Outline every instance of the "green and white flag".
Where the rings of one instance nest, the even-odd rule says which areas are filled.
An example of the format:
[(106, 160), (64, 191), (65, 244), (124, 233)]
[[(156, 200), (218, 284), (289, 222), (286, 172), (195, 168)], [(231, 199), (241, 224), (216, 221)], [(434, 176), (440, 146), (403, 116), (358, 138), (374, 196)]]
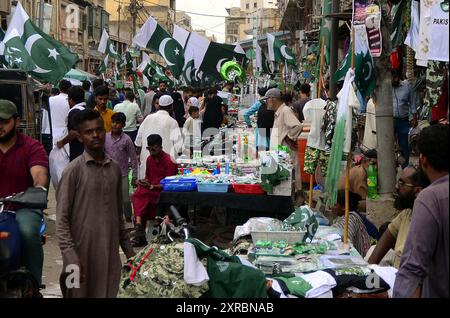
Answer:
[[(323, 16), (330, 14), (332, 9), (332, 0), (322, 0), (322, 16), (320, 30), (319, 43), (319, 53), (320, 51), (320, 47), (322, 44), (322, 39), (325, 39), (325, 46), (324, 50), (325, 56), (325, 62), (328, 66), (329, 62), (330, 51), (331, 41), (331, 18), (326, 18)], [(346, 72), (345, 71), (342, 77), (345, 77)], [(320, 61), (320, 58), (317, 60)]]
[(98, 72), (100, 74), (104, 74), (106, 72), (108, 65), (109, 55), (106, 55), (105, 59), (102, 62), (99, 67)]
[(376, 85), (374, 69), (374, 62), (370, 50), (369, 43), (366, 30), (365, 25), (354, 25), (355, 39), (355, 83), (358, 89), (363, 97), (370, 97)]
[[(3, 41), (5, 34), (2, 28), (0, 26), (0, 51), (3, 52), (4, 52), (4, 45), (2, 41)], [(4, 53), (0, 54), (0, 67), (3, 66), (5, 66), (5, 68), (7, 64), (5, 59), (3, 54)]]
[(403, 18), (406, 11), (406, 0), (401, 0), (396, 4), (394, 5), (391, 11), (392, 17), (392, 21), (390, 33), (391, 33), (391, 37), (392, 49), (394, 49), (402, 45), (404, 40), (403, 25)]
[(3, 40), (3, 44), (0, 48), (0, 55), (4, 54), (6, 59), (10, 65), (15, 66), (27, 72), (38, 80), (55, 84), (63, 78), (76, 64), (79, 59), (78, 55), (73, 53), (69, 50), (61, 43), (57, 41), (39, 29), (30, 19), (19, 2), (16, 7), (15, 11)]
[(161, 65), (151, 60), (149, 56), (144, 52), (143, 57), (142, 63), (140, 64), (138, 68), (148, 80), (152, 85), (157, 85), (161, 79), (168, 84), (172, 86), (174, 82), (166, 75), (165, 68)]
[[(366, 30), (365, 25), (354, 25), (355, 39), (355, 84), (363, 97), (370, 97), (376, 85), (374, 69), (374, 62), (371, 54)], [(350, 48), (346, 56), (341, 65), (334, 75), (332, 79), (336, 82), (340, 81), (351, 67), (351, 49), (352, 45), (350, 42)]]
[(175, 77), (179, 77), (182, 73), (185, 62), (184, 61), (184, 50), (180, 43), (173, 39), (167, 31), (160, 26), (154, 18), (150, 17), (133, 40), (133, 43), (137, 44), (142, 47), (149, 49), (160, 54), (164, 59), (168, 67)]
[(353, 109), (359, 106), (352, 84), (355, 77), (354, 71), (350, 68), (347, 72), (342, 90), (339, 92), (338, 97), (336, 124), (334, 132), (330, 157), (328, 165), (326, 183), (326, 191), (329, 199), (328, 206), (332, 206), (336, 203), (338, 188), (338, 184), (341, 173), (341, 163), (344, 152), (349, 154), (351, 142), (352, 123)]
[(199, 70), (203, 71), (208, 74), (220, 74), (223, 64), (229, 61), (236, 61), (240, 64), (245, 62), (246, 58), (245, 53), (243, 54), (235, 51), (236, 45), (222, 44), (214, 42), (210, 42), (204, 58), (199, 69)]
[(269, 53), (269, 60), (277, 63), (281, 63), (285, 64), (286, 63), (290, 65), (295, 65), (296, 63), (295, 57), (291, 49), (289, 48), (273, 35), (268, 33), (267, 36), (268, 45)]
[(345, 78), (345, 76), (348, 70), (351, 66), (351, 61), (352, 55), (351, 48), (352, 44), (350, 42), (350, 46), (348, 51), (345, 57), (340, 66), (336, 71), (333, 77), (334, 82), (336, 83)]
[(116, 50), (106, 30), (104, 28), (102, 35), (99, 45), (98, 50), (100, 52), (108, 55), (113, 59), (121, 61), (121, 56)]

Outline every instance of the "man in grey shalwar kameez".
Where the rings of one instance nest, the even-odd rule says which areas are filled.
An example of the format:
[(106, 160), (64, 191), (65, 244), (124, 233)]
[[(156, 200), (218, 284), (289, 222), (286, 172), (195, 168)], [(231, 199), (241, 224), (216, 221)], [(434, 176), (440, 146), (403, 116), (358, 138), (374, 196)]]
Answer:
[[(63, 271), (60, 282), (64, 297), (73, 298), (112, 298), (117, 296), (122, 265), (119, 253), (119, 245), (128, 258), (135, 255), (127, 232), (124, 225), (122, 209), (121, 171), (119, 165), (111, 160), (104, 152), (105, 134), (103, 122), (99, 114), (92, 110), (84, 110), (78, 115), (77, 120), (79, 135), (79, 139), (85, 146), (85, 153), (69, 164), (64, 172), (56, 193), (57, 208), (56, 232), (63, 258)], [(78, 281), (75, 268), (80, 268)]]

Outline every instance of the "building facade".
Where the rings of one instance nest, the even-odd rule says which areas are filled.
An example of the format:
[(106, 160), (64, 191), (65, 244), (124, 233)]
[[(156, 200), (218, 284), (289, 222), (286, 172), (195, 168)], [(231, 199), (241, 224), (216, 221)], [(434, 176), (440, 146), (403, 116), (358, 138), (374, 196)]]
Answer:
[(226, 9), (229, 15), (230, 16), (225, 18), (225, 42), (229, 44), (233, 44), (241, 41), (246, 39), (247, 37), (245, 33), (246, 22), (246, 18), (245, 13), (240, 7), (233, 7)]

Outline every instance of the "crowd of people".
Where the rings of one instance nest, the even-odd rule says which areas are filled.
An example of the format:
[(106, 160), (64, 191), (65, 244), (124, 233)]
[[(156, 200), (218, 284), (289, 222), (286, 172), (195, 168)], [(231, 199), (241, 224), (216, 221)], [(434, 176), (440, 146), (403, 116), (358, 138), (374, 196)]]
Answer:
[[(161, 81), (158, 87), (149, 87), (142, 102), (131, 89), (117, 89), (98, 78), (92, 84), (87, 81), (81, 86), (73, 86), (63, 79), (49, 97), (48, 108), (43, 113), (42, 133), (51, 136), (52, 146), (46, 151), (40, 143), (18, 132), (19, 119), (16, 105), (6, 100), (0, 100), (0, 179), (12, 182), (0, 182), (0, 197), (23, 191), (30, 187), (49, 187), (49, 151), (54, 147), (68, 154), (68, 163), (58, 183), (56, 191), (57, 235), (64, 263), (60, 286), (64, 297), (116, 297), (118, 289), (121, 266), (119, 246), (128, 258), (135, 255), (133, 248), (147, 245), (145, 230), (147, 223), (155, 220), (158, 197), (162, 189), (161, 180), (178, 172), (174, 159), (187, 145), (192, 148), (193, 136), (212, 128), (227, 126), (227, 106), (218, 94), (218, 87), (203, 89), (186, 88), (179, 92)], [(393, 221), (377, 229), (362, 213), (367, 195), (367, 168), (373, 159), (364, 156), (350, 172), (350, 199), (349, 238), (360, 254), (373, 264), (387, 264), (399, 268), (394, 293), (398, 297), (448, 297), (448, 150), (449, 134), (448, 125), (436, 124), (423, 130), (417, 141), (420, 164), (412, 167), (409, 162), (409, 148), (403, 132), (417, 124), (414, 98), (406, 86), (396, 82), (394, 86), (394, 114), (395, 128), (404, 157), (403, 169), (397, 182), (394, 207), (401, 212)], [(303, 84), (297, 95), (284, 94), (276, 87), (260, 88), (258, 100), (246, 112), (244, 117), (248, 126), (252, 127), (251, 115), (257, 114), (256, 134), (258, 150), (268, 150), (271, 145), (283, 145), (290, 149), (295, 168), (297, 190), (301, 188), (300, 165), (297, 156), (298, 140), (306, 122), (323, 121), (324, 101), (310, 100), (311, 86)], [(42, 212), (10, 206), (11, 210), (16, 211), (23, 241), (22, 262), (41, 283), (43, 260), (42, 247), (37, 239)], [(345, 191), (339, 190), (337, 204), (332, 209), (337, 218), (334, 226), (344, 228)], [(80, 284), (75, 288), (67, 285), (70, 265), (78, 266), (80, 273)], [(316, 148), (324, 143), (312, 126), (310, 134), (317, 135), (317, 141), (307, 145)], [(129, 183), (130, 170), (132, 186), (137, 189), (130, 198)], [(134, 227), (131, 238), (125, 223), (133, 223)], [(233, 89), (227, 84), (225, 90)]]

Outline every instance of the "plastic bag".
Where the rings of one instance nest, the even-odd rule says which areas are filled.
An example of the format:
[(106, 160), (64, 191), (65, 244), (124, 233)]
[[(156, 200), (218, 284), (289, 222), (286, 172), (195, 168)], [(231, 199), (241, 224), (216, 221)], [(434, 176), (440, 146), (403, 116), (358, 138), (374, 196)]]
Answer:
[(64, 147), (60, 149), (55, 147), (50, 153), (49, 158), (49, 170), (51, 178), (52, 183), (55, 189), (56, 189), (62, 176), (63, 171), (70, 161), (69, 155)]

